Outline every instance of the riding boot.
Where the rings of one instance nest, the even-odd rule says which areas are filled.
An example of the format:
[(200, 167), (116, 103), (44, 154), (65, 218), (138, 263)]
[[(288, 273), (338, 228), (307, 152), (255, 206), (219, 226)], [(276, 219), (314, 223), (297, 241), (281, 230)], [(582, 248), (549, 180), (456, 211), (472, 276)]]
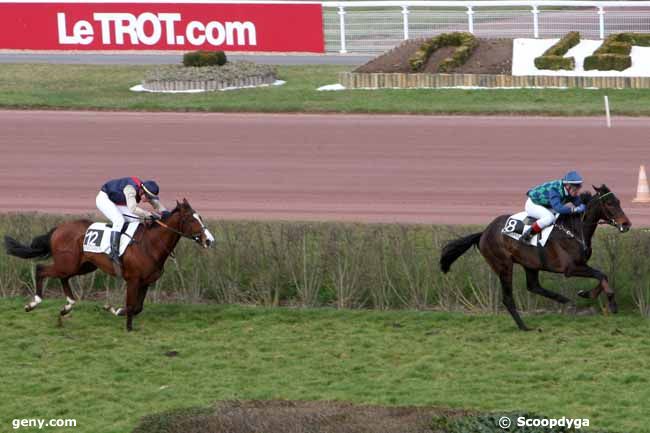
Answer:
[(528, 227), (523, 233), (521, 237), (520, 236), (520, 241), (525, 243), (529, 243), (531, 240), (534, 234), (532, 228), (533, 227)]
[(534, 224), (530, 226), (525, 230), (520, 238), (520, 241), (527, 243), (531, 241), (533, 236), (542, 231), (541, 230), (541, 229), (537, 223), (535, 222)]
[(112, 231), (110, 238), (110, 251), (109, 255), (114, 265), (115, 270), (118, 275), (121, 275), (121, 262), (119, 254), (119, 248), (121, 233), (116, 231)]

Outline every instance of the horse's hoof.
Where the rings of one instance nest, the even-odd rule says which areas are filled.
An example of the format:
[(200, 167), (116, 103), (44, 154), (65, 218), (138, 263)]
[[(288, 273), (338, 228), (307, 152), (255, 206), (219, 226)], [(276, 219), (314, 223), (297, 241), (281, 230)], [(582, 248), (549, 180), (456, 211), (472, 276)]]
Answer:
[(591, 292), (586, 290), (582, 290), (577, 293), (578, 296), (583, 298), (586, 299), (591, 299)]
[(109, 311), (111, 310), (111, 306), (108, 304), (104, 304), (103, 306), (103, 310), (105, 311)]
[(29, 312), (33, 310), (32, 309), (29, 305), (25, 305), (24, 308), (25, 312)]
[(72, 310), (70, 309), (71, 310), (67, 310), (64, 308), (60, 310), (60, 316), (63, 317), (69, 314)]

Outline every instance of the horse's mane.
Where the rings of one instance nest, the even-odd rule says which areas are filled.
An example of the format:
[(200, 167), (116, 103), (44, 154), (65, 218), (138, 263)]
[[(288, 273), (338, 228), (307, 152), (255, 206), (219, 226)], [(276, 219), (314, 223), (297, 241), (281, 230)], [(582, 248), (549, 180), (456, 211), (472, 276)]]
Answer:
[(585, 191), (580, 194), (580, 199), (583, 204), (588, 205), (591, 200), (592, 200), (593, 196), (593, 194), (589, 191)]
[(162, 218), (162, 220), (163, 222), (170, 218), (172, 215), (180, 211), (180, 205), (177, 203), (174, 209), (169, 212), (166, 216), (167, 217)]

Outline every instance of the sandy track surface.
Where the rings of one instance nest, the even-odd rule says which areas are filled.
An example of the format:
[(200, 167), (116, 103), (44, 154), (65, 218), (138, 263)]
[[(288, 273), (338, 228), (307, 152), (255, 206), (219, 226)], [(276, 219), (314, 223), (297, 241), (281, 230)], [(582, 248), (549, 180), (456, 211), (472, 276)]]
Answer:
[(95, 211), (95, 196), (105, 179), (131, 175), (159, 180), (163, 201), (170, 207), (174, 199), (185, 197), (205, 216), (220, 218), (365, 221), (372, 222), (469, 223), (486, 224), (496, 215), (522, 210), (528, 187), (561, 175), (569, 169), (579, 169), (589, 183), (607, 183), (620, 198), (634, 225), (650, 226), (650, 205), (632, 204), (640, 164), (649, 162), (650, 119), (614, 119), (612, 129), (605, 128), (604, 119), (584, 118), (458, 117), (415, 116), (215, 114), (0, 111), (0, 210), (82, 214)]

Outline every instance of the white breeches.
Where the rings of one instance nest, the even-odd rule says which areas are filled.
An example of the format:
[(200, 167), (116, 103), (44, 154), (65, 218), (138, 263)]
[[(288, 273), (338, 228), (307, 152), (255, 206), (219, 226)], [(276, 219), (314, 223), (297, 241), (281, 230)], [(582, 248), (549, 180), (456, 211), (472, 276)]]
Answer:
[(139, 219), (130, 216), (128, 207), (126, 206), (117, 205), (111, 201), (106, 193), (100, 190), (96, 198), (96, 205), (103, 215), (113, 223), (112, 231), (121, 231), (125, 222), (138, 222)]
[(554, 223), (556, 219), (555, 214), (549, 209), (543, 206), (535, 204), (529, 197), (525, 205), (525, 210), (530, 217), (537, 218), (537, 223), (540, 228), (544, 228)]

